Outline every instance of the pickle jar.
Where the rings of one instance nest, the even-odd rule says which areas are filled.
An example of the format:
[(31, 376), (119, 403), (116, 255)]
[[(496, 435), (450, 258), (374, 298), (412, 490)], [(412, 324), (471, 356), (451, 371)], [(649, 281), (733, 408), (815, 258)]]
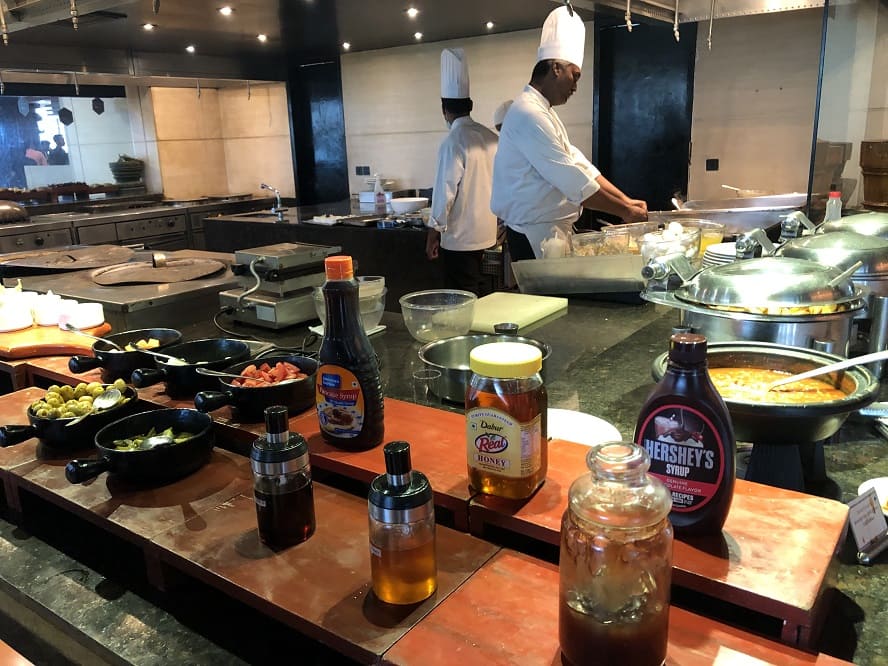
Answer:
[(536, 346), (515, 342), (496, 342), (475, 347), (470, 353), (471, 378), (466, 394), (466, 438), (469, 485), (478, 492), (513, 499), (524, 499), (531, 496), (546, 478), (548, 450), (546, 426), (547, 394), (541, 377), (542, 353)]
[(636, 666), (660, 666), (666, 660), (672, 557), (673, 531), (668, 516), (671, 506), (671, 495), (662, 482), (647, 473), (650, 462), (645, 450), (630, 442), (610, 442), (593, 447), (586, 457), (591, 473), (574, 481), (569, 490), (568, 506), (562, 518), (560, 558), (559, 637), (564, 662), (577, 666), (588, 663), (588, 655), (596, 655), (596, 664), (624, 663)]
[(412, 469), (409, 442), (395, 441), (384, 445), (386, 472), (372, 480), (368, 499), (372, 586), (375, 594), (382, 601), (393, 604), (412, 604), (424, 600), (433, 594), (437, 587), (435, 527), (433, 492), (428, 479), (420, 472)]

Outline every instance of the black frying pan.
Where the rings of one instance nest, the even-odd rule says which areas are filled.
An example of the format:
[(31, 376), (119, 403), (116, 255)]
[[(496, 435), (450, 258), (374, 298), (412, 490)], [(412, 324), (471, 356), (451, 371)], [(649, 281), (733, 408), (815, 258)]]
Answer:
[[(109, 383), (119, 378), (129, 381), (133, 372), (140, 368), (153, 365), (155, 357), (140, 351), (120, 351), (103, 341), (96, 341), (92, 346), (93, 356), (78, 355), (71, 358), (68, 365), (71, 371), (79, 374), (101, 367), (102, 380)], [(118, 345), (122, 348), (129, 344), (134, 344), (140, 340), (157, 339), (160, 344), (153, 350), (162, 351), (167, 347), (180, 343), (182, 339), (181, 333), (175, 329), (160, 328), (158, 329), (142, 329), (123, 332), (108, 336), (105, 339)]]
[[(214, 444), (213, 420), (210, 416), (190, 409), (162, 409), (132, 415), (109, 424), (96, 433), (94, 443), (99, 457), (92, 459), (74, 459), (65, 468), (66, 477), (70, 483), (81, 483), (94, 478), (107, 471), (130, 481), (156, 483), (168, 482), (191, 474), (207, 463), (211, 457)], [(114, 440), (136, 437), (147, 433), (153, 426), (158, 433), (170, 427), (177, 433), (186, 432), (193, 433), (194, 437), (179, 444), (172, 444), (144, 450), (118, 450), (112, 445)]]
[(122, 417), (137, 411), (137, 391), (131, 387), (127, 387), (123, 393), (124, 397), (130, 398), (128, 402), (118, 404), (111, 408), (94, 414), (89, 414), (82, 420), (70, 426), (66, 425), (74, 418), (63, 418), (51, 419), (36, 416), (29, 406), (27, 414), (30, 425), (12, 425), (0, 426), (0, 448), (20, 443), (35, 437), (46, 445), (56, 449), (77, 450), (87, 448), (91, 445), (98, 430)]
[(202, 412), (209, 412), (231, 404), (237, 411), (237, 417), (245, 421), (263, 422), (265, 408), (274, 405), (286, 405), (291, 415), (299, 413), (315, 404), (315, 381), (318, 364), (316, 360), (298, 355), (280, 355), (260, 358), (252, 361), (245, 361), (226, 368), (224, 372), (238, 375), (251, 364), (259, 365), (266, 363), (273, 368), (277, 362), (286, 362), (294, 365), (309, 376), (304, 379), (285, 383), (253, 387), (236, 386), (232, 384), (233, 378), (216, 378), (221, 387), (221, 391), (202, 391), (196, 394), (194, 401), (196, 408)]
[(165, 381), (167, 395), (176, 398), (191, 398), (198, 391), (215, 389), (218, 385), (217, 378), (198, 374), (194, 371), (199, 367), (218, 370), (223, 370), (233, 364), (248, 358), (250, 353), (250, 347), (244, 341), (222, 338), (215, 338), (187, 342), (169, 347), (163, 350), (164, 354), (183, 359), (186, 364), (180, 365), (170, 363), (158, 357), (153, 357), (155, 368), (137, 368), (131, 375), (131, 383), (138, 388), (142, 388)]

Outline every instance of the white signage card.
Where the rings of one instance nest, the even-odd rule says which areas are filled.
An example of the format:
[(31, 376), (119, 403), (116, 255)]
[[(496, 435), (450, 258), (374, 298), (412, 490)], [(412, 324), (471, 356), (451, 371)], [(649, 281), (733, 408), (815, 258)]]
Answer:
[(849, 520), (858, 551), (864, 551), (868, 545), (885, 536), (888, 531), (888, 524), (881, 508), (875, 489), (871, 488), (864, 493), (849, 502)]

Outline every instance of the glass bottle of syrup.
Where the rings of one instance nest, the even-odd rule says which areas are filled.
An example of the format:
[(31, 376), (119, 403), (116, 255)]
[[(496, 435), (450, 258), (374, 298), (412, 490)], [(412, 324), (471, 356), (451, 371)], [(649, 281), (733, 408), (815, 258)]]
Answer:
[(322, 288), (326, 307), (326, 317), (323, 340), (319, 352), (319, 367), (316, 386), (316, 404), (321, 434), (325, 441), (340, 448), (354, 450), (369, 449), (381, 443), (384, 435), (384, 400), (377, 358), (361, 322), (359, 307), (358, 284), (353, 275), (352, 257), (346, 256), (333, 256), (325, 259), (326, 281)]
[(266, 434), (253, 442), (250, 459), (254, 480), (254, 495), (257, 511), (257, 520), (260, 539), (272, 549), (281, 549), (305, 541), (314, 533), (316, 527), (308, 445), (301, 435), (289, 431), (287, 407), (283, 406), (269, 406), (265, 411)]
[(562, 519), (559, 570), (559, 638), (564, 661), (575, 666), (592, 663), (640, 666), (660, 666), (665, 660), (667, 651), (673, 536), (673, 531), (667, 516), (671, 507), (670, 493), (659, 480), (647, 474), (649, 460), (644, 450), (630, 442), (608, 442), (592, 448), (586, 458), (591, 473), (578, 478), (570, 487), (567, 506)]
[(393, 441), (384, 446), (386, 473), (378, 476), (372, 481), (368, 501), (372, 583), (374, 592), (380, 600), (393, 604), (413, 604), (428, 598), (436, 590), (437, 580), (433, 494), (429, 481), (423, 474), (411, 468), (409, 443), (402, 441)]
[(634, 438), (635, 443), (646, 450), (651, 460), (650, 473), (661, 480), (671, 492), (672, 510), (669, 516), (677, 535), (695, 536), (720, 534), (731, 505), (735, 480), (735, 438), (729, 413), (723, 400), (708, 375), (705, 336), (689, 333), (677, 333), (671, 336), (666, 373), (650, 394), (639, 415)]
[(514, 342), (498, 342), (478, 346), (470, 352), (470, 366), (473, 373), (467, 390), (465, 403), (466, 413), (468, 476), (470, 486), (480, 492), (512, 499), (523, 499), (531, 496), (545, 480), (547, 471), (547, 394), (540, 375), (542, 359), (540, 350), (536, 346)]

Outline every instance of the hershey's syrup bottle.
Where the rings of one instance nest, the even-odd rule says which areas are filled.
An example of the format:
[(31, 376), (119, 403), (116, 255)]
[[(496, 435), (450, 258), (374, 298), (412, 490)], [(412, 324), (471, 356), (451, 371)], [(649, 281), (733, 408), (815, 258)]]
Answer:
[(647, 451), (651, 461), (649, 473), (663, 481), (672, 496), (672, 509), (669, 516), (677, 535), (710, 535), (720, 533), (730, 508), (735, 480), (735, 439), (728, 409), (708, 375), (706, 355), (707, 341), (701, 334), (677, 333), (671, 336), (666, 373), (645, 402), (637, 421), (634, 442)]
[(316, 390), (316, 404), (321, 434), (326, 442), (343, 449), (359, 450), (371, 448), (381, 443), (384, 435), (384, 400), (377, 358), (360, 320), (358, 284), (353, 275), (353, 265), (351, 256), (333, 256), (325, 259), (326, 281), (322, 288), (326, 307), (326, 317), (323, 340), (318, 355), (320, 367), (317, 373)]

